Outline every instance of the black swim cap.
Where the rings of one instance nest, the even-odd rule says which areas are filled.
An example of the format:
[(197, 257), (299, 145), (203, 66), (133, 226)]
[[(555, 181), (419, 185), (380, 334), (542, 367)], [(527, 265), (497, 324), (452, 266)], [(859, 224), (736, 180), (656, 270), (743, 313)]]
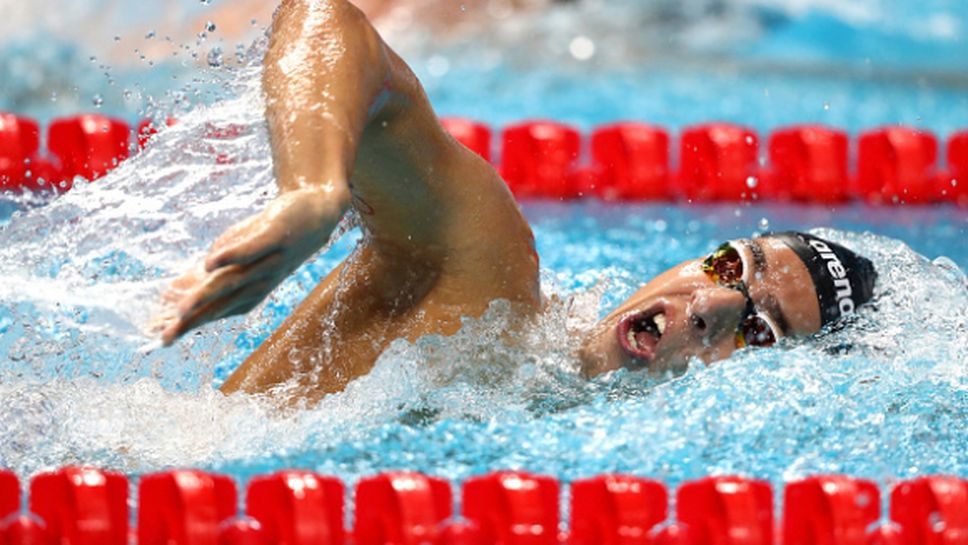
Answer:
[(877, 274), (871, 261), (840, 245), (809, 234), (798, 232), (782, 232), (765, 235), (766, 237), (782, 241), (794, 251), (806, 266), (812, 278), (820, 306), (822, 327), (854, 312), (855, 308), (871, 299)]

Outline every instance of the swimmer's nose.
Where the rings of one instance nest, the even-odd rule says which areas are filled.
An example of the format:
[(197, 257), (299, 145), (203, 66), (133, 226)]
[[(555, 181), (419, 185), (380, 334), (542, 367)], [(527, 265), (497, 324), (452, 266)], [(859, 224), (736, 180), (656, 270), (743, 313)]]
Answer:
[(746, 301), (742, 293), (736, 290), (723, 287), (697, 289), (693, 293), (687, 309), (691, 324), (696, 333), (708, 339), (714, 340), (726, 331), (731, 334), (735, 331), (746, 305)]

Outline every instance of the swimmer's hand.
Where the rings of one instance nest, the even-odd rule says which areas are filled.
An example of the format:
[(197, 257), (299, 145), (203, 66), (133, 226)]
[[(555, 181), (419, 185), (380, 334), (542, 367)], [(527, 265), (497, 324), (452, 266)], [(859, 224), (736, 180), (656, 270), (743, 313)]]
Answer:
[(209, 322), (233, 315), (246, 313), (256, 306), (285, 278), (326, 243), (349, 204), (348, 192), (330, 187), (325, 189), (313, 187), (290, 190), (280, 194), (261, 212), (227, 229), (215, 242), (204, 261), (204, 270), (200, 267), (176, 279), (163, 297), (171, 312), (156, 321), (156, 329), (161, 331), (161, 341), (167, 346), (189, 331)]

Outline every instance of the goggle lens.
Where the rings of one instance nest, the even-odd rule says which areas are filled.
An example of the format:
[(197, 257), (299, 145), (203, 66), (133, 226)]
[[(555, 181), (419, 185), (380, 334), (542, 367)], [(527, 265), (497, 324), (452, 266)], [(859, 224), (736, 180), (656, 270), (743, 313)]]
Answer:
[(742, 280), (744, 270), (742, 258), (737, 249), (731, 243), (726, 243), (721, 246), (703, 262), (703, 271), (716, 283), (727, 286), (733, 286)]
[(777, 340), (772, 327), (767, 321), (757, 314), (753, 314), (746, 317), (740, 325), (737, 332), (737, 347), (752, 346), (766, 347), (774, 345)]
[[(728, 242), (722, 245), (703, 261), (702, 269), (710, 278), (714, 282), (725, 287), (738, 288), (749, 298), (743, 281), (744, 267), (742, 256), (737, 248), (732, 243)], [(774, 328), (766, 319), (753, 309), (752, 302), (748, 299), (750, 307), (748, 315), (744, 317), (736, 332), (736, 345), (740, 348), (747, 346), (756, 346), (767, 347), (776, 343), (777, 337)]]

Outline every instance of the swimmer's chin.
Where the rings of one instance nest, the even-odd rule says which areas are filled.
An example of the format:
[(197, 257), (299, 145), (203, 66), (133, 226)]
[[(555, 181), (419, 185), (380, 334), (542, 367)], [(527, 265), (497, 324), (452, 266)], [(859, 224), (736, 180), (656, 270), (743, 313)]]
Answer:
[(614, 343), (603, 342), (602, 336), (598, 330), (590, 334), (582, 345), (577, 354), (580, 364), (580, 373), (584, 378), (589, 379), (626, 367), (622, 361), (621, 355), (617, 353)]

